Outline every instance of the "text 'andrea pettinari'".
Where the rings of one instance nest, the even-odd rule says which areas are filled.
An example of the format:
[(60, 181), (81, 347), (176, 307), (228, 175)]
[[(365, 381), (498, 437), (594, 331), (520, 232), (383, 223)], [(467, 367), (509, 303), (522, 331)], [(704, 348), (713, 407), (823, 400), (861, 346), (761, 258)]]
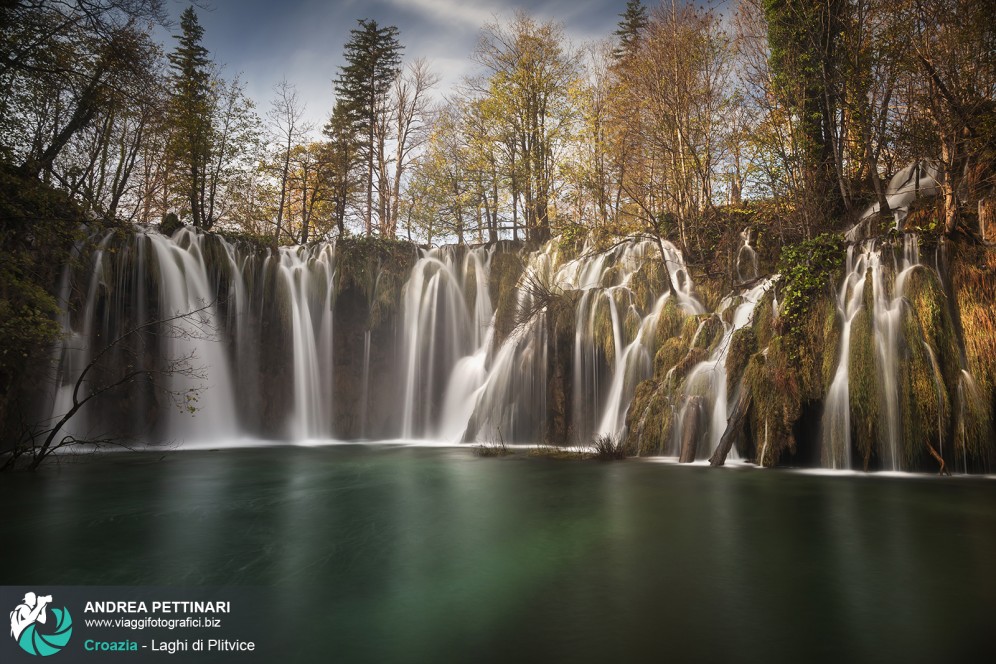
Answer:
[(125, 613), (134, 614), (162, 613), (167, 614), (185, 613), (204, 614), (229, 614), (231, 610), (230, 601), (153, 601), (149, 603), (142, 601), (88, 601), (84, 609), (84, 613), (94, 613), (117, 614)]

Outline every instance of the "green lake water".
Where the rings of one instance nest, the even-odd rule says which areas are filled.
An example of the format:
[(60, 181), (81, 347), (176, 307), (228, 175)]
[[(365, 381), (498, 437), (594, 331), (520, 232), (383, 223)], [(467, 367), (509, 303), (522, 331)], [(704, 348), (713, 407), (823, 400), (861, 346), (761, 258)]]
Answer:
[(0, 523), (0, 585), (260, 586), (263, 606), (281, 639), (294, 638), (286, 662), (748, 661), (769, 662), (946, 662), (991, 660), (996, 609), (996, 481), (989, 479), (806, 474), (741, 467), (715, 469), (639, 461), (604, 463), (524, 458), (478, 459), (470, 449), (355, 445), (105, 455), (0, 477), (5, 516)]

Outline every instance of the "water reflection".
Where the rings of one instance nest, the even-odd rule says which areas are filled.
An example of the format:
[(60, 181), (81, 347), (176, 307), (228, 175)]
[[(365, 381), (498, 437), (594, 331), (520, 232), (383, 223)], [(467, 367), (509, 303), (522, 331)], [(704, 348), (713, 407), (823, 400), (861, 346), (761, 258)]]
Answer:
[(847, 661), (856, 660), (950, 661), (974, 654), (988, 633), (984, 622), (996, 606), (996, 483), (986, 480), (837, 477), (640, 463), (596, 464), (519, 458), (478, 460), (469, 450), (341, 446), (182, 453), (167, 456), (115, 455), (34, 475), (7, 475), (0, 488), (9, 515), (0, 525), (0, 580), (4, 583), (195, 585), (262, 585), (274, 627), (286, 637), (308, 630), (310, 655), (334, 652), (338, 661), (573, 659), (595, 661), (657, 657), (684, 660)]

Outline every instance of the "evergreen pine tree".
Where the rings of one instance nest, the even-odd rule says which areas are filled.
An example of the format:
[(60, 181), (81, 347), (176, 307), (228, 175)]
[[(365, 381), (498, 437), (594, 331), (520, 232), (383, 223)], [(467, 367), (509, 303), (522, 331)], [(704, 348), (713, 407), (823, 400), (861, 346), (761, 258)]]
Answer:
[(384, 105), (383, 101), (400, 72), (402, 46), (398, 40), (399, 30), (393, 26), (379, 26), (375, 20), (358, 20), (359, 27), (351, 30), (351, 38), (344, 48), (344, 58), (347, 64), (341, 67), (339, 76), (335, 83), (337, 95), (349, 114), (357, 140), (357, 146), (366, 164), (366, 201), (365, 222), (367, 235), (372, 234), (374, 176), (377, 139), (375, 132), (378, 114)]
[(620, 16), (619, 28), (613, 33), (620, 41), (613, 51), (614, 58), (621, 60), (633, 54), (638, 46), (641, 33), (648, 23), (646, 9), (640, 0), (628, 0), (625, 11)]
[(331, 116), (323, 131), (329, 139), (329, 151), (327, 157), (329, 161), (329, 178), (332, 219), (338, 229), (340, 236), (345, 234), (345, 218), (351, 198), (356, 188), (355, 174), (359, 164), (356, 138), (350, 114), (342, 100), (337, 100)]
[(206, 173), (211, 154), (212, 123), (211, 118), (212, 108), (208, 51), (201, 44), (204, 32), (192, 7), (188, 7), (181, 15), (181, 34), (176, 36), (178, 44), (169, 57), (171, 71), (172, 95), (170, 112), (173, 130), (170, 147), (171, 159), (180, 170), (177, 180), (189, 206), (193, 224), (198, 227), (210, 225), (210, 221), (204, 217)]

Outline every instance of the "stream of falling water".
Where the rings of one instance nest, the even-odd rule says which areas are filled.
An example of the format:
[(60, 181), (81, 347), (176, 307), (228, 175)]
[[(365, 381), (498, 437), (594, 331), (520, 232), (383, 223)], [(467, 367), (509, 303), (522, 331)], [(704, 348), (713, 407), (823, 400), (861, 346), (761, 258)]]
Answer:
[(879, 441), (883, 467), (888, 470), (901, 470), (902, 424), (899, 378), (900, 353), (904, 342), (902, 328), (905, 303), (905, 286), (910, 273), (920, 265), (919, 242), (917, 235), (907, 233), (903, 238), (902, 253), (892, 261), (885, 260), (894, 256), (892, 251), (873, 240), (848, 248), (847, 271), (837, 297), (837, 308), (841, 323), (840, 349), (836, 370), (828, 391), (822, 422), (822, 454), (824, 467), (842, 469), (851, 468), (851, 410), (849, 389), (852, 322), (865, 305), (866, 280), (871, 279), (871, 322), (875, 353), (876, 372), (880, 394)]
[[(707, 322), (680, 252), (668, 243), (632, 239), (600, 252), (587, 248), (576, 258), (562, 261), (555, 242), (522, 256), (521, 276), (509, 295), (516, 321), (499, 337), (491, 270), (499, 246), (424, 249), (403, 288), (398, 323), (397, 359), (386, 382), (397, 386), (396, 421), (376, 422), (371, 404), (396, 397), (372, 392), (383, 387), (383, 358), (372, 331), (364, 326), (352, 366), (356, 367), (352, 437), (380, 436), (457, 442), (480, 441), (534, 442), (546, 440), (552, 407), (569, 414), (566, 427), (572, 443), (585, 444), (602, 435), (619, 440), (626, 434), (626, 415), (638, 384), (652, 375), (659, 323), (664, 308), (676, 305), (687, 315), (700, 316), (696, 340)], [(324, 244), (251, 253), (219, 237), (182, 228), (172, 238), (153, 232), (94, 237), (85, 270), (74, 278), (68, 267), (59, 286), (63, 303), (74, 293), (79, 305), (63, 316), (64, 340), (53, 351), (56, 369), (50, 417), (57, 418), (71, 407), (74, 383), (102, 343), (150, 320), (200, 310), (197, 318), (179, 318), (168, 333), (148, 336), (115, 362), (189, 358), (196, 371), (167, 376), (164, 386), (181, 400), (180, 408), (156, 400), (149, 386), (138, 386), (117, 409), (86, 408), (65, 432), (82, 437), (113, 427), (109, 418), (128, 412), (133, 433), (154, 418), (162, 438), (177, 441), (222, 441), (242, 436), (321, 440), (336, 437), (336, 245)], [(906, 234), (900, 250), (872, 241), (848, 248), (845, 278), (835, 298), (841, 329), (838, 362), (827, 392), (821, 430), (823, 466), (842, 469), (852, 467), (852, 420), (849, 388), (852, 324), (867, 302), (881, 402), (878, 423), (881, 464), (886, 469), (902, 469), (903, 437), (899, 374), (906, 281), (921, 262), (917, 236)], [(736, 394), (728, 394), (725, 364), (733, 334), (752, 321), (755, 307), (775, 281), (768, 278), (722, 303), (715, 315), (723, 322), (723, 334), (707, 359), (693, 366), (676, 395), (671, 453), (679, 453), (685, 430), (695, 427), (698, 459), (710, 455), (722, 437)], [(573, 316), (573, 339), (560, 350), (551, 338), (550, 303), (569, 302), (572, 310), (557, 312), (559, 329)], [(756, 257), (747, 232), (736, 262), (741, 280), (757, 273)], [(567, 398), (551, 393), (552, 369), (567, 364)], [(671, 286), (647, 292), (648, 273), (664, 265)], [(960, 414), (973, 383), (964, 369), (958, 387)], [(932, 349), (927, 348), (941, 402), (940, 367)], [(278, 395), (262, 376), (278, 378), (284, 392)], [(936, 443), (944, 450), (943, 432)]]
[[(694, 366), (685, 381), (684, 393), (673, 434), (675, 451), (680, 453), (688, 428), (692, 426), (697, 444), (694, 456), (699, 459), (709, 457), (716, 449), (728, 424), (729, 412), (729, 398), (727, 382), (726, 360), (734, 333), (752, 322), (755, 308), (776, 279), (767, 278), (739, 295), (739, 299), (730, 322), (723, 320), (722, 313), (735, 304), (732, 297), (725, 298), (716, 314), (724, 324), (724, 333), (708, 359)], [(735, 459), (735, 451), (731, 451), (731, 456)]]

